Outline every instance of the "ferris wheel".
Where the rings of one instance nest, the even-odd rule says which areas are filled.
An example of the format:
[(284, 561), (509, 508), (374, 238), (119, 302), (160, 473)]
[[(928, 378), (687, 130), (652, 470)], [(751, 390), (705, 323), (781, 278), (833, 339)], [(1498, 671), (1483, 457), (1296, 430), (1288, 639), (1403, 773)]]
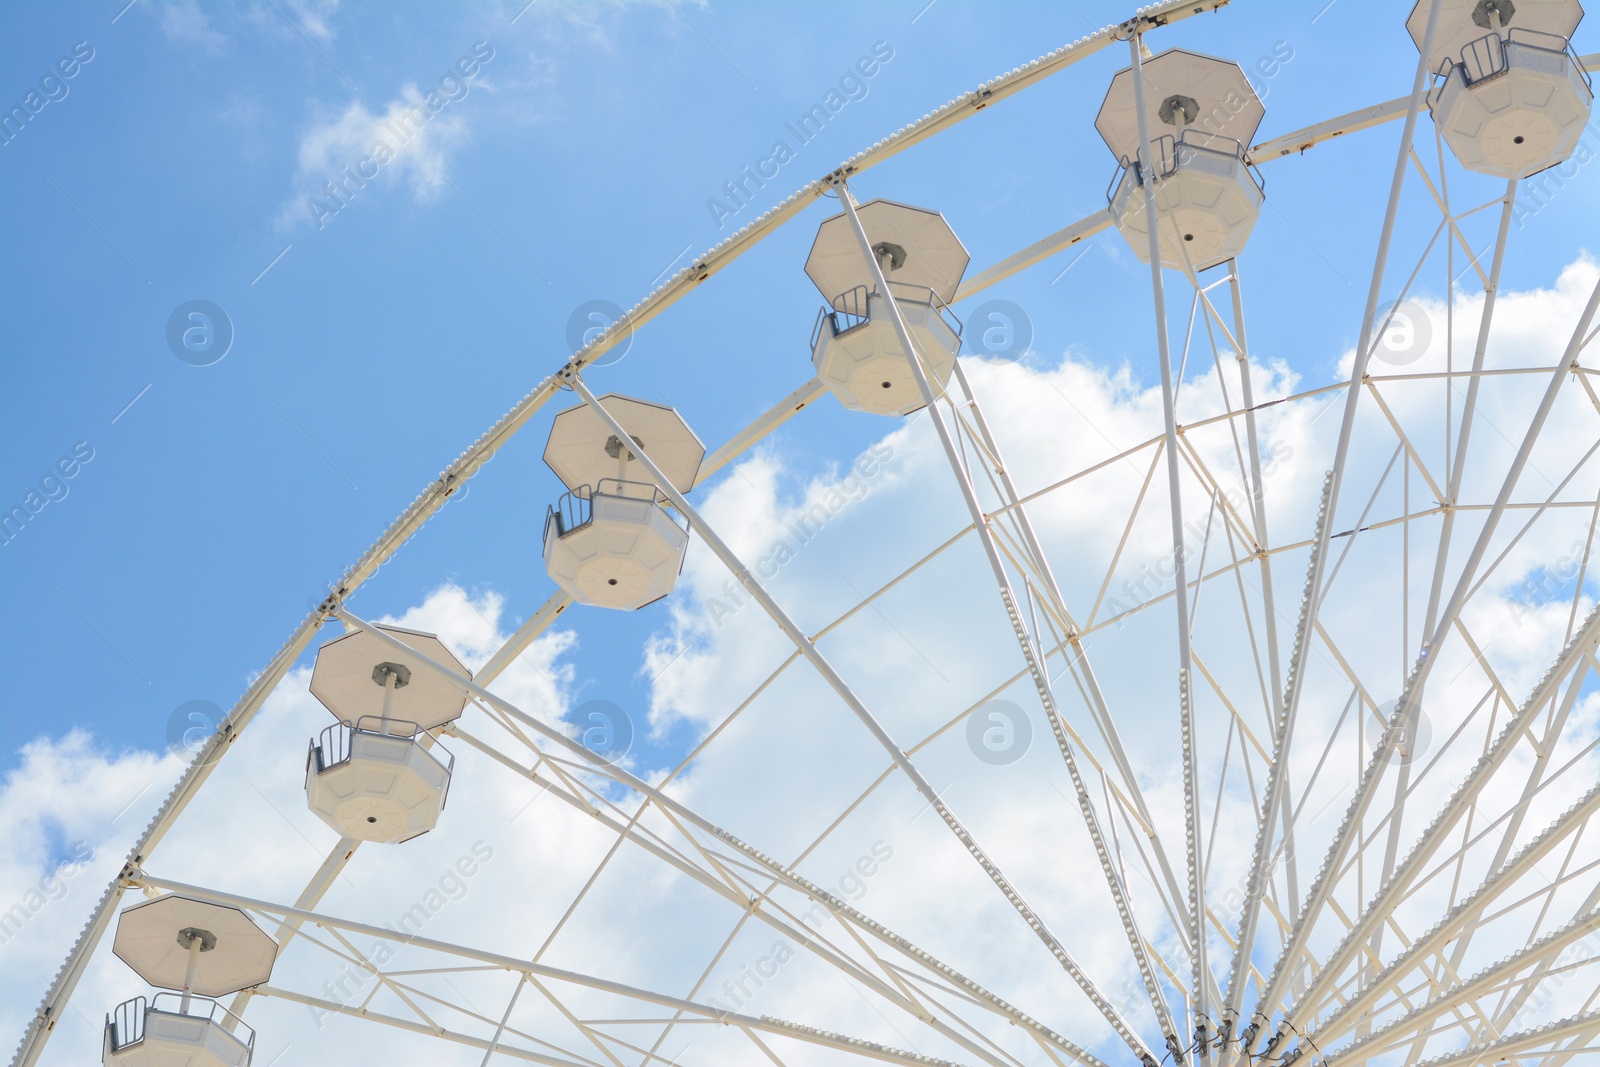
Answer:
[[(1228, 1), (1167, 0), (982, 85), (864, 151), (706, 253), (577, 352), (444, 470), (319, 603), (193, 758), (52, 980), (12, 1063), (34, 1065), (70, 1011), (100, 1017), (103, 1062), (128, 1067), (267, 1067), (264, 1006), (291, 1005), (325, 1025), (403, 1035), (430, 1062), (518, 1059), (559, 1067), (868, 1060), (918, 1067), (1589, 1063), (1600, 1045), (1600, 678), (1600, 612), (1589, 589), (1600, 514), (1600, 366), (1592, 358), (1600, 284), (1558, 303), (1560, 350), (1504, 354), (1500, 281), (1521, 184), (1573, 158), (1591, 115), (1593, 57), (1574, 52), (1578, 0), (1423, 0), (1395, 26), (1420, 52), (1409, 93), (1257, 143), (1266, 108), (1234, 60), (1150, 45), (1165, 27)], [(752, 558), (706, 514), (707, 480), (815, 405), (837, 402), (860, 419), (914, 427), (939, 466), (947, 519), (830, 619), (799, 618), (776, 586), (783, 553)], [(650, 775), (495, 684), (574, 605), (620, 613), (681, 595), (690, 550), (709, 552), (782, 656), (747, 678), (679, 766)], [(985, 395), (999, 373), (961, 318), (965, 301), (1110, 229), (1149, 267), (1149, 322), (1161, 373), (1159, 431), (1099, 454), (1014, 452), (1020, 408)], [(898, 202), (873, 183), (872, 167), (1099, 53), (1126, 51), (1094, 123), (1114, 174), (1103, 209), (979, 271), (942, 211)], [(1393, 122), (1402, 130), (1358, 338), (1343, 380), (1292, 391), (1250, 355), (1244, 282), (1270, 168), (1317, 167), (1319, 144)], [(821, 200), (804, 271), (821, 296), (799, 388), (714, 450), (670, 404), (603, 390), (603, 356)], [(465, 944), (333, 892), (346, 871), (368, 860), (398, 872), (425, 834), (469, 838), (449, 800), (465, 775), (499, 776), (596, 857), (541, 928), (610, 923), (638, 957), (658, 940), (673, 965), (650, 969), (620, 950), (555, 961), (505, 935)], [(555, 593), (474, 669), (447, 636), (356, 614), (355, 592), (514, 435), (545, 431), (544, 460), (568, 490), (550, 505), (538, 544)], [(181, 878), (162, 847), (209, 780), (225, 780), (252, 720), (302, 656), (316, 648), (308, 691), (329, 715), (302, 751), (305, 802), (329, 837), (292, 898), (270, 899), (227, 869)], [(899, 591), (960, 569), (985, 595), (954, 627), (948, 670), (975, 678), (976, 699), (912, 715), (920, 690), (893, 665), (872, 672), (851, 643)], [(778, 684), (840, 712), (825, 734), (775, 733), (797, 764), (824, 749), (840, 773), (826, 792), (807, 768), (722, 760), (715, 773), (820, 792), (702, 808), (696, 772), (734, 743)], [(1436, 308), (1438, 346), (1404, 333), (1432, 252), (1482, 289)], [(941, 774), (954, 758), (1007, 766), (1036, 732), (1030, 771), (953, 791)], [(1391, 253), (1397, 222), (1423, 187), (1433, 239), (1414, 263)], [(595, 915), (585, 902), (616, 876), (647, 886), (636, 912)], [(1267, 424), (1282, 426), (1321, 484), (1278, 478)], [(1452, 203), (1445, 160), (1505, 184), (1484, 203)], [(87, 1005), (81, 980), (98, 966), (126, 998)], [(358, 976), (355, 990), (305, 979), (311, 958)], [(1490, 248), (1473, 250), (1460, 229), (1471, 216), (1499, 220)], [(471, 879), (492, 851), (473, 846), (450, 877)], [(900, 845), (874, 837), (878, 819), (897, 819)], [(1170, 307), (1190, 306), (1187, 331), (1170, 330)], [(1417, 148), (1432, 129), (1438, 165)], [(1095, 532), (1073, 523), (1093, 503)]]

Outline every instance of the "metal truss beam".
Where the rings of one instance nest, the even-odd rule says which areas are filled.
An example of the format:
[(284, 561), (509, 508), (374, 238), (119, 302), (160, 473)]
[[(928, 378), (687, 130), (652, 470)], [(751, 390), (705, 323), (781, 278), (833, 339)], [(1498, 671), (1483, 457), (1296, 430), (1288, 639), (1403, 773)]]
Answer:
[(1421, 935), (1380, 973), (1354, 993), (1311, 1034), (1320, 1041), (1328, 1041), (1350, 1029), (1362, 1015), (1370, 1011), (1383, 993), (1395, 987), (1399, 979), (1430, 957), (1440, 953), (1448, 943), (1477, 921), (1491, 904), (1575, 832), (1581, 831), (1600, 809), (1600, 784), (1596, 784), (1519, 853), (1494, 872), (1432, 928)]
[(1423, 1031), (1439, 1015), (1475, 1002), (1502, 982), (1525, 968), (1547, 961), (1600, 928), (1600, 910), (1591, 910), (1469, 978), (1444, 990), (1423, 1005), (1396, 1018), (1371, 1034), (1330, 1054), (1330, 1058), (1350, 1055), (1363, 1050), (1380, 1050), (1397, 1041), (1407, 1041)]
[[(1597, 283), (1578, 322), (1563, 359), (1551, 379), (1462, 570), (1456, 586), (1405, 687), (1382, 739), (1373, 753), (1301, 915), (1302, 922), (1275, 969), (1280, 982), (1293, 969), (1322, 905), (1339, 877), (1348, 848), (1359, 834), (1359, 827), (1399, 732), (1396, 728), (1420, 696), (1447, 632), (1454, 626), (1489, 543), (1563, 383), (1577, 357), (1583, 337), (1600, 306), (1600, 287)], [(1295, 1027), (1307, 1019), (1360, 944), (1387, 915), (1387, 904), (1432, 852), (1515, 745), (1527, 716), (1549, 695), (1600, 632), (1600, 611), (1598, 607), (1536, 688), (1533, 698), (1497, 742), (1492, 755), (1476, 766), (1463, 790), (1469, 794), (1466, 803), (1451, 800), (1417, 847), (1358, 920), (1348, 937), (1284, 1016)]]
[[(1600, 1011), (1591, 1011), (1529, 1030), (1517, 1032), (1492, 1041), (1476, 1044), (1420, 1062), (1416, 1067), (1482, 1067), (1487, 1064), (1499, 1064), (1510, 1062), (1510, 1057), (1538, 1049), (1569, 1037), (1587, 1034), (1600, 1029)], [(1344, 1058), (1331, 1055), (1324, 1060), (1325, 1067), (1343, 1066)], [(1355, 1067), (1364, 1061), (1358, 1060), (1350, 1066)]]
[[(932, 785), (884, 729), (813, 642), (773, 598), (754, 575), (659, 468), (643, 446), (635, 454), (663, 494), (779, 628), (880, 745), (1029, 926), (1136, 1055), (1149, 1057), (1148, 1049), (1061, 942), (966, 829)], [(600, 402), (576, 372), (569, 372), (565, 380), (614, 433), (626, 439), (626, 430)], [(841, 190), (841, 197), (849, 207), (847, 191)]]
[[(734, 847), (794, 889), (825, 903), (835, 913), (847, 916), (861, 928), (890, 943), (975, 994), (986, 996), (996, 1006), (1010, 1007), (877, 922), (873, 922), (835, 896), (786, 869), (782, 865), (638, 777), (605, 760), (552, 727), (530, 715), (471, 680), (457, 674), (402, 643), (384, 631), (338, 607), (335, 617), (410, 655), (413, 660), (440, 674), (464, 693), (514, 719), (590, 765), (590, 769), (650, 799), (655, 805)], [(1080, 1059), (1093, 1060), (1076, 1047), (1045, 1027), (1016, 1012), (1016, 1021)], [(948, 1031), (947, 1027), (940, 1031), (960, 1044), (965, 1039)], [(592, 813), (593, 809), (580, 799), (576, 802)], [(928, 1024), (938, 1028), (944, 1026), (935, 1019)]]
[(683, 1012), (742, 1029), (793, 1037), (805, 1042), (909, 1067), (958, 1067), (947, 1061), (769, 1017), (755, 1017), (581, 973), (502, 954), (400, 932), (392, 929), (158, 877), (141, 870), (131, 871), (125, 882), (132, 887), (151, 887), (266, 915), (272, 915), (449, 955), (536, 978), (562, 982)]
[[(709, 870), (697, 866), (638, 827), (637, 820), (623, 821), (596, 807), (557, 782), (520, 765), (484, 741), (456, 727), (450, 733), (583, 814), (593, 818), (758, 919), (906, 1011), (928, 1020), (930, 1024), (959, 1044), (961, 1036), (928, 1017), (926, 1006), (898, 992), (803, 926), (795, 926), (763, 905), (767, 898), (752, 899)], [(713, 834), (791, 890), (823, 904), (833, 916), (917, 963), (933, 977), (948, 983), (952, 990), (1012, 1024), (1023, 1027), (1038, 1040), (1088, 1067), (1104, 1067), (1100, 1060), (977, 983), (814, 883), (720, 829)], [(982, 1058), (983, 1052), (973, 1045), (969, 1050)], [(669, 806), (665, 809), (681, 817), (684, 813)], [(722, 862), (720, 857), (707, 853), (715, 862)]]

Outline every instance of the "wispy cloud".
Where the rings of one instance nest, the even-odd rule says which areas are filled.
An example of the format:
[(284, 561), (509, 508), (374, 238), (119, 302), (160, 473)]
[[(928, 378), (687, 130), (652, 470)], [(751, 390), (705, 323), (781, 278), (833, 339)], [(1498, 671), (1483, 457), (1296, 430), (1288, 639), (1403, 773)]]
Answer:
[(376, 111), (357, 101), (335, 116), (312, 126), (300, 140), (294, 198), (284, 211), (284, 220), (289, 223), (316, 222), (330, 210), (336, 211), (372, 183), (409, 188), (417, 201), (431, 200), (447, 187), (449, 157), (467, 138), (467, 125), (460, 115), (445, 114), (429, 105), (440, 100), (436, 92), (406, 85), (400, 94)]
[(163, 7), (159, 14), (159, 25), (167, 40), (179, 46), (198, 46), (210, 52), (220, 51), (226, 43), (226, 37), (214, 27), (208, 14), (193, 0), (183, 0)]
[(328, 19), (336, 12), (340, 5), (340, 0), (290, 0), (287, 6), (294, 16), (299, 28), (309, 36), (322, 41), (331, 41), (336, 34)]
[(359, 100), (311, 125), (299, 142), (294, 198), (283, 214), (284, 223), (309, 220), (321, 226), (375, 183), (385, 186), (407, 185), (418, 202), (432, 199), (451, 183), (447, 172), (450, 155), (468, 138), (468, 128), (461, 104), (479, 86), (486, 92), (485, 69), (496, 57), (493, 45), (480, 39), (448, 64), (433, 84), (406, 83), (395, 97), (375, 111)]

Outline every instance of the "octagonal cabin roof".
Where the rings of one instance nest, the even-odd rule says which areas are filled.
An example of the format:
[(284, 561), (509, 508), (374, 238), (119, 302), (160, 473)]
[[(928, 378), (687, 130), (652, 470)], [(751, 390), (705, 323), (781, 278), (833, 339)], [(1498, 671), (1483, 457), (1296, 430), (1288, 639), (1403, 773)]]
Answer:
[[(971, 257), (940, 212), (876, 198), (856, 209), (871, 246), (891, 245), (891, 266), (884, 271), (887, 281), (929, 288), (945, 303), (951, 302)], [(827, 301), (860, 285), (871, 289), (875, 283), (848, 215), (841, 213), (822, 222), (804, 269)]]
[[(585, 403), (556, 414), (544, 453), (545, 462), (571, 490), (584, 485), (594, 486), (604, 477), (649, 483), (651, 479), (643, 464), (629, 450), (624, 456), (620, 447), (610, 444), (615, 436), (609, 426)], [(611, 393), (598, 398), (608, 413), (620, 423), (640, 449), (644, 450), (679, 492), (688, 492), (694, 485), (706, 448), (680, 415), (669, 406)]]
[[(1264, 116), (1264, 107), (1239, 64), (1173, 47), (1143, 62), (1146, 114), (1151, 141), (1192, 128), (1233, 139), (1248, 148)], [(1130, 66), (1114, 75), (1094, 125), (1118, 160), (1137, 158), (1140, 142), (1133, 71)]]
[(191, 935), (201, 940), (192, 992), (200, 996), (219, 997), (268, 981), (279, 945), (240, 909), (170, 893), (132, 906), (119, 914), (112, 952), (153, 987), (177, 990), (183, 986), (190, 955), (188, 944)]
[(1436, 73), (1446, 59), (1458, 61), (1463, 48), (1493, 31), (1491, 12), (1498, 12), (1502, 28), (1538, 31), (1569, 39), (1585, 15), (1579, 0), (1418, 0), (1407, 20), (1407, 29), (1416, 47), (1421, 49), (1433, 3), (1441, 4), (1433, 44), (1428, 56), (1428, 68)]
[[(319, 648), (309, 690), (337, 719), (354, 725), (361, 718), (382, 716), (385, 690), (381, 678), (375, 678), (375, 668), (384, 663), (398, 664), (410, 674), (406, 682), (395, 689), (389, 718), (416, 724), (425, 731), (458, 718), (464, 709), (467, 694), (417, 657), (394, 648), (368, 632), (357, 629), (338, 637)], [(377, 628), (435, 662), (468, 679), (472, 675), (436, 635), (383, 624)]]

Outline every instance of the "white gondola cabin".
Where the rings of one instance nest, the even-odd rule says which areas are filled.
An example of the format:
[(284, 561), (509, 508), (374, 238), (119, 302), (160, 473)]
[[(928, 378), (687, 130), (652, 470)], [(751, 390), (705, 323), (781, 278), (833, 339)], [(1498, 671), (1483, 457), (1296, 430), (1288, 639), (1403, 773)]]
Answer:
[(817, 379), (850, 410), (889, 415), (907, 415), (926, 404), (893, 322), (889, 298), (899, 305), (926, 375), (937, 394), (949, 381), (961, 344), (961, 325), (949, 308), (970, 257), (940, 213), (879, 199), (860, 206), (857, 213), (887, 282), (888, 294), (879, 291), (855, 230), (843, 213), (823, 222), (807, 261), (806, 272), (828, 303), (819, 314), (810, 342)]
[(102, 1059), (106, 1067), (249, 1067), (255, 1033), (215, 999), (266, 982), (270, 978), (279, 945), (240, 909), (171, 893), (133, 905), (119, 914), (112, 952), (152, 986), (175, 991), (130, 998), (107, 1015), (103, 1035)]
[(1262, 103), (1237, 63), (1172, 48), (1145, 61), (1145, 130), (1151, 141), (1150, 159), (1145, 159), (1131, 67), (1114, 76), (1095, 126), (1119, 162), (1108, 193), (1109, 210), (1116, 226), (1140, 260), (1150, 260), (1146, 182), (1151, 183), (1157, 213), (1162, 265), (1173, 269), (1202, 271), (1240, 255), (1257, 221), (1264, 198), (1264, 185), (1247, 160), (1247, 147), (1265, 113)]
[(654, 483), (633, 449), (645, 449), (675, 488), (684, 493), (693, 487), (706, 449), (675, 409), (610, 393), (598, 399), (627, 431), (630, 439), (623, 443), (588, 405), (571, 408), (556, 416), (545, 452), (545, 461), (570, 490), (548, 510), (543, 535), (543, 556), (549, 576), (579, 603), (622, 610), (636, 610), (671, 593), (681, 569), (689, 538), (688, 524), (671, 510), (667, 497)]
[[(1573, 154), (1592, 110), (1592, 87), (1589, 76), (1571, 48), (1570, 38), (1584, 15), (1579, 0), (1438, 0), (1441, 4), (1427, 61), (1436, 78), (1427, 100), (1435, 124), (1458, 160), (1469, 171), (1518, 180), (1565, 161)], [(1420, 0), (1406, 24), (1416, 46), (1422, 48), (1432, 5), (1431, 0)]]
[[(339, 721), (310, 742), (305, 765), (308, 807), (340, 835), (371, 842), (401, 842), (428, 831), (437, 824), (448, 794), (454, 759), (430, 732), (462, 715), (466, 698), (460, 689), (417, 657), (395, 649), (368, 632), (357, 630), (343, 635), (320, 648), (309, 688)], [(378, 627), (422, 655), (465, 678), (471, 674), (435, 635), (389, 626)]]

